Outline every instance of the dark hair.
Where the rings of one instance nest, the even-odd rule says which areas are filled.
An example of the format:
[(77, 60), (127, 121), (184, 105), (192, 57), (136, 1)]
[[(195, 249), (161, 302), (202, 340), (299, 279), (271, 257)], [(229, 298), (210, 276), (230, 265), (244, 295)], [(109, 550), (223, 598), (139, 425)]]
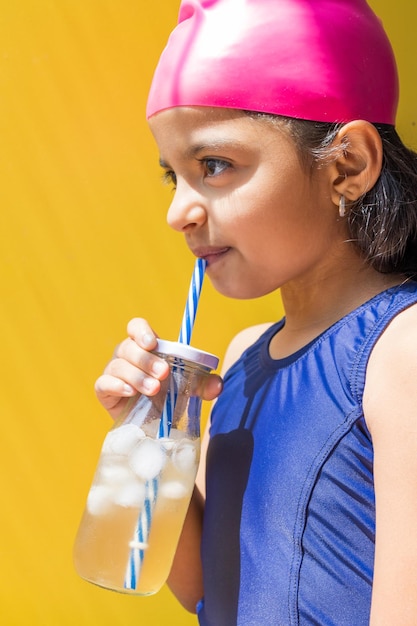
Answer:
[[(354, 203), (348, 206), (347, 219), (351, 241), (355, 243), (365, 260), (381, 273), (400, 273), (417, 280), (417, 154), (404, 145), (395, 128), (390, 125), (374, 124), (382, 139), (383, 151), (383, 160), (381, 173), (375, 185)], [(302, 159), (308, 168), (326, 161), (333, 156), (332, 143), (343, 124), (316, 122), (260, 114), (256, 116), (283, 121), (295, 141)]]

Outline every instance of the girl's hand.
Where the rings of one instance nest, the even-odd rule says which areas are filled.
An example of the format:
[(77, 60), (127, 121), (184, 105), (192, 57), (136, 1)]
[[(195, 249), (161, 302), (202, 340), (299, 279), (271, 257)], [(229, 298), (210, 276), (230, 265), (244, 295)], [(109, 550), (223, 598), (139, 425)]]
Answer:
[[(130, 398), (138, 393), (150, 396), (154, 395), (160, 390), (160, 382), (168, 376), (170, 366), (163, 360), (151, 352), (157, 347), (157, 336), (145, 320), (135, 317), (127, 326), (128, 337), (117, 346), (113, 358), (106, 367), (103, 373), (97, 380), (95, 384), (95, 391), (98, 399), (114, 420), (120, 416)], [(218, 396), (222, 388), (222, 379), (217, 375), (213, 374), (208, 377), (203, 394), (204, 399), (211, 400)]]

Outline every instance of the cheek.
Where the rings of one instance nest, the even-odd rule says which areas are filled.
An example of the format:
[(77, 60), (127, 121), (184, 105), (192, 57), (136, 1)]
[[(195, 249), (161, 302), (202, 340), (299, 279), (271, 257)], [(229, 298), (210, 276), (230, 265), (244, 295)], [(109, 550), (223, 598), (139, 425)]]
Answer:
[(290, 159), (287, 164), (277, 163), (269, 163), (264, 167), (259, 169), (245, 182), (217, 201), (212, 214), (213, 221), (217, 224), (219, 229), (226, 229), (236, 237), (248, 236), (255, 238), (259, 235), (267, 240), (280, 234), (289, 236), (296, 229), (308, 228), (307, 223), (314, 215), (309, 199), (311, 195), (311, 185), (307, 185), (306, 177)]
[(280, 213), (284, 214), (287, 213), (295, 217), (299, 209), (304, 207), (305, 199), (310, 191), (311, 185), (306, 175), (300, 168), (299, 162), (290, 155), (287, 161), (282, 159), (269, 163), (263, 168), (258, 171), (257, 175), (253, 179), (253, 183), (248, 190), (253, 203), (257, 205), (262, 205), (265, 210), (270, 210), (272, 206)]

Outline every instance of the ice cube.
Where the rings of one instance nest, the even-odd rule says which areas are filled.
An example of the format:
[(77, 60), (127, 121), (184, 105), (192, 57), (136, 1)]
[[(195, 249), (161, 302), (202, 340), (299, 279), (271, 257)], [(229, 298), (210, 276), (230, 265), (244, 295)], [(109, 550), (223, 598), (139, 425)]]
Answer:
[(91, 515), (95, 515), (96, 516), (105, 514), (109, 510), (111, 506), (111, 490), (107, 486), (99, 485), (93, 485), (91, 488), (87, 498), (87, 509)]
[(187, 473), (195, 470), (196, 466), (198, 462), (198, 452), (197, 447), (195, 443), (188, 439), (189, 440), (184, 440), (179, 443), (173, 452), (172, 456), (174, 465), (179, 471), (183, 473)]
[(113, 501), (116, 505), (121, 506), (126, 508), (130, 507), (134, 507), (138, 508), (142, 506), (145, 498), (145, 487), (143, 483), (131, 480), (130, 482), (113, 490)]
[(144, 481), (149, 481), (158, 476), (164, 465), (166, 460), (165, 454), (158, 441), (148, 438), (146, 438), (137, 444), (129, 456), (129, 464), (134, 473), (141, 479)]
[(172, 481), (161, 484), (159, 493), (163, 497), (169, 499), (180, 499), (186, 496), (188, 491), (187, 486), (183, 485), (180, 481)]
[(135, 424), (131, 423), (126, 423), (112, 430), (110, 430), (105, 439), (102, 448), (102, 454), (128, 455), (140, 439), (144, 438), (145, 434), (143, 430)]
[(126, 462), (126, 458), (122, 458), (122, 462), (115, 461), (111, 456), (103, 456), (98, 467), (98, 480), (109, 485), (122, 484), (126, 482), (131, 478), (132, 474)]
[(177, 428), (171, 428), (168, 437), (160, 437), (158, 440), (164, 449), (168, 451), (173, 450), (174, 446), (176, 446), (181, 439), (183, 439), (188, 435), (184, 431)]
[(175, 428), (171, 428), (170, 432), (168, 437), (161, 437), (158, 439), (162, 447), (168, 452), (169, 452), (179, 443), (177, 442), (186, 437), (186, 432), (182, 431)]
[(169, 453), (173, 448), (175, 445), (175, 441), (167, 437), (162, 437), (158, 439), (158, 440), (161, 446), (165, 451)]

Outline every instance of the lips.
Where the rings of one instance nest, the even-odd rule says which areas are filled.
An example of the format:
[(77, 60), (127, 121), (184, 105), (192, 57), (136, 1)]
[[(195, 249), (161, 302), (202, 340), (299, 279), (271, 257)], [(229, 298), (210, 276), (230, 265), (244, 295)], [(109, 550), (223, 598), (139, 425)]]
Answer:
[(220, 258), (230, 250), (230, 247), (222, 247), (211, 246), (207, 247), (201, 247), (192, 249), (193, 254), (197, 257), (202, 258), (207, 261), (208, 266), (209, 265), (220, 259)]

